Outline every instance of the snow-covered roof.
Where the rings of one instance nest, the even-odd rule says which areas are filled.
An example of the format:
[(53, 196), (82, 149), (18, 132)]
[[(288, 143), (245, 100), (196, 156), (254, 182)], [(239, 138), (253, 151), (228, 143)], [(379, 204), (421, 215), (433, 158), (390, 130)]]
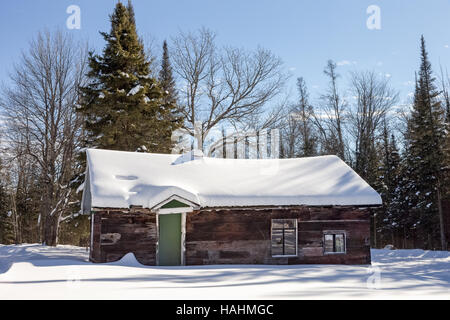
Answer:
[(333, 156), (287, 159), (224, 159), (203, 157), (193, 153), (188, 155), (177, 155), (157, 154), (88, 149), (87, 154), (88, 169), (83, 197), (83, 211), (87, 213), (93, 208), (128, 208), (133, 205), (151, 209), (174, 195), (182, 198), (201, 207), (232, 207), (308, 205), (312, 206), (331, 205), (381, 205), (381, 199), (378, 193), (338, 157)]

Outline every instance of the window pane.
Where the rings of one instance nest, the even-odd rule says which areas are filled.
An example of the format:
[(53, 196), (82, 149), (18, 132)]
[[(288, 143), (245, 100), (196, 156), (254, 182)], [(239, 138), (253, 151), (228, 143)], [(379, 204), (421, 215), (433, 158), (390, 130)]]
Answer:
[(296, 230), (294, 229), (288, 229), (290, 230), (285, 230), (285, 250), (284, 254), (287, 255), (295, 255), (296, 253)]
[(334, 251), (333, 240), (333, 235), (331, 234), (325, 234), (324, 239), (324, 251), (327, 252), (332, 252)]
[(336, 234), (335, 237), (335, 244), (336, 252), (345, 252), (345, 251), (344, 234)]
[(280, 219), (273, 219), (272, 222), (272, 229), (281, 229), (283, 228), (284, 220)]
[(272, 251), (272, 255), (296, 255), (296, 245), (297, 247), (296, 238), (297, 230), (296, 219), (272, 219), (272, 233), (271, 237)]
[(295, 228), (296, 226), (295, 224), (296, 220), (294, 219), (288, 219), (284, 221), (284, 227), (287, 228)]
[(273, 219), (272, 222), (272, 228), (277, 228), (275, 229), (284, 228), (295, 228), (296, 226), (295, 224), (296, 220), (294, 219)]
[(272, 255), (283, 255), (283, 249), (282, 236), (283, 232), (282, 229), (272, 229)]

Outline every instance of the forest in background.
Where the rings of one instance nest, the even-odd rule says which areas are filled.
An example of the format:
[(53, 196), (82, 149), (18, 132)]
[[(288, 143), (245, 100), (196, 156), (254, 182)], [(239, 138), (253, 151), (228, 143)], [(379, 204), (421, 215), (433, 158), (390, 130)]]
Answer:
[(8, 85), (3, 87), (0, 94), (1, 127), (0, 132), (0, 243), (44, 243), (48, 245), (65, 244), (89, 246), (89, 217), (79, 213), (85, 166), (84, 149), (89, 147), (139, 152), (170, 153), (174, 145), (171, 134), (179, 128), (194, 136), (194, 127), (200, 124), (201, 142), (205, 142), (213, 130), (227, 131), (230, 127), (239, 132), (279, 129), (280, 135), (280, 158), (288, 158), (335, 154), (340, 157), (381, 194), (384, 206), (374, 211), (372, 219), (372, 247), (381, 247), (389, 243), (401, 248), (446, 249), (442, 203), (450, 198), (450, 80), (444, 66), (431, 66), (424, 38), (418, 35), (417, 66), (410, 68), (415, 91), (407, 108), (399, 108), (399, 94), (386, 78), (369, 69), (340, 74), (338, 65), (332, 60), (326, 61), (322, 75), (328, 79), (328, 87), (317, 97), (310, 97), (306, 80), (300, 75), (297, 79), (297, 92), (295, 96), (283, 96), (289, 76), (281, 59), (265, 48), (250, 50), (216, 45), (216, 34), (206, 28), (190, 32), (181, 31), (162, 44), (162, 57), (154, 56), (138, 35), (132, 3), (125, 5), (119, 2), (110, 17), (111, 31), (101, 33), (106, 43), (102, 53), (91, 52), (87, 44), (75, 42), (69, 34), (59, 30), (39, 32), (15, 65)]

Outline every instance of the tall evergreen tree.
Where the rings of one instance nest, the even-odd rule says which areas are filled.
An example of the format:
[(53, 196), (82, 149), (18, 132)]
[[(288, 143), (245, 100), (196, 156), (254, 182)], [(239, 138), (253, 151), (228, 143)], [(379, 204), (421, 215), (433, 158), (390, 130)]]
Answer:
[(136, 25), (135, 15), (134, 8), (132, 4), (131, 0), (128, 0), (127, 9), (129, 14), (130, 22), (131, 24)]
[[(393, 244), (406, 249), (406, 240), (415, 234), (420, 226), (414, 218), (411, 208), (414, 207), (413, 187), (410, 174), (411, 172), (408, 159), (408, 153), (407, 148), (403, 154), (404, 156), (400, 158), (399, 169), (398, 167), (399, 174), (397, 178), (398, 184), (392, 196), (389, 209), (386, 217), (389, 228), (392, 232)], [(404, 240), (400, 243), (395, 243), (395, 235)]]
[(168, 46), (166, 41), (164, 41), (163, 46), (163, 53), (162, 60), (161, 69), (159, 73), (159, 82), (162, 90), (165, 94), (163, 101), (164, 105), (176, 105), (177, 103), (178, 96), (176, 88), (176, 84), (173, 75), (172, 67), (170, 61)]
[[(418, 167), (416, 163), (418, 159), (412, 151), (414, 143), (413, 142), (413, 127), (412, 118), (411, 115), (407, 122), (407, 127), (404, 133), (404, 148), (402, 161), (400, 167), (399, 187), (396, 192), (393, 200), (395, 213), (393, 218), (399, 231), (407, 229), (420, 229), (420, 224), (419, 219), (415, 216), (417, 204), (417, 194), (420, 194), (417, 182), (419, 174), (417, 171)], [(418, 84), (416, 78), (416, 94), (418, 91)], [(406, 236), (405, 231), (404, 234)]]
[[(409, 128), (409, 136), (410, 140), (409, 153), (410, 179), (412, 184), (410, 190), (414, 192), (409, 195), (414, 199), (412, 211), (416, 221), (420, 226), (424, 242), (431, 248), (433, 237), (441, 239), (441, 246), (445, 248), (445, 237), (443, 230), (441, 203), (442, 181), (442, 170), (444, 163), (444, 154), (443, 150), (445, 133), (444, 128), (444, 114), (439, 97), (439, 92), (436, 87), (423, 36), (421, 40), (421, 64), (418, 76)], [(441, 230), (440, 235), (436, 234), (436, 230)]]
[(398, 207), (397, 203), (400, 199), (395, 198), (400, 191), (401, 167), (401, 160), (394, 134), (392, 134), (389, 140), (388, 128), (385, 122), (383, 132), (383, 138), (381, 152), (381, 164), (379, 168), (379, 176), (375, 187), (382, 197), (383, 205), (377, 216), (378, 231), (381, 233), (381, 237), (387, 242), (393, 243), (394, 231), (399, 227), (401, 219), (398, 219), (396, 208)]
[[(445, 115), (446, 113), (445, 122), (445, 128), (446, 140), (444, 150), (445, 159), (444, 174), (444, 178), (443, 185), (446, 186), (445, 193), (445, 197), (448, 201), (450, 198), (450, 95), (449, 90), (450, 80), (447, 75), (447, 83), (443, 82), (443, 100), (445, 107)], [(444, 79), (443, 74), (441, 79)]]
[[(443, 193), (443, 197), (448, 201), (450, 200), (450, 95), (448, 91), (449, 90), (444, 83), (443, 87), (444, 103), (446, 111), (445, 124), (445, 132), (446, 138), (445, 136), (444, 152), (445, 162), (443, 172), (443, 180), (442, 184), (444, 187)], [(446, 239), (447, 241), (450, 239)]]
[(171, 118), (176, 105), (164, 103), (165, 93), (161, 89), (157, 80), (151, 77), (150, 64), (144, 51), (144, 47), (137, 34), (135, 25), (128, 10), (122, 3), (118, 2), (113, 13), (110, 17), (112, 30), (108, 33), (101, 33), (106, 42), (102, 55), (90, 54), (89, 64), (90, 70), (88, 74), (90, 81), (88, 85), (82, 88), (83, 98), (79, 111), (85, 116), (86, 146), (108, 149), (131, 151), (170, 152), (172, 146), (171, 137), (172, 131), (179, 127), (179, 120)]

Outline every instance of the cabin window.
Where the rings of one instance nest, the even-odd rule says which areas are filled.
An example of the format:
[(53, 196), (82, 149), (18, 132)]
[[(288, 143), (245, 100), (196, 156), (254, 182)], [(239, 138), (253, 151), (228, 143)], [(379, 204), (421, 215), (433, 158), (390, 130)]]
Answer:
[(346, 237), (345, 232), (325, 232), (324, 235), (324, 253), (330, 254), (335, 253), (345, 253), (346, 251)]
[(279, 256), (297, 256), (297, 219), (272, 219), (271, 237), (272, 249), (272, 256), (276, 257)]

